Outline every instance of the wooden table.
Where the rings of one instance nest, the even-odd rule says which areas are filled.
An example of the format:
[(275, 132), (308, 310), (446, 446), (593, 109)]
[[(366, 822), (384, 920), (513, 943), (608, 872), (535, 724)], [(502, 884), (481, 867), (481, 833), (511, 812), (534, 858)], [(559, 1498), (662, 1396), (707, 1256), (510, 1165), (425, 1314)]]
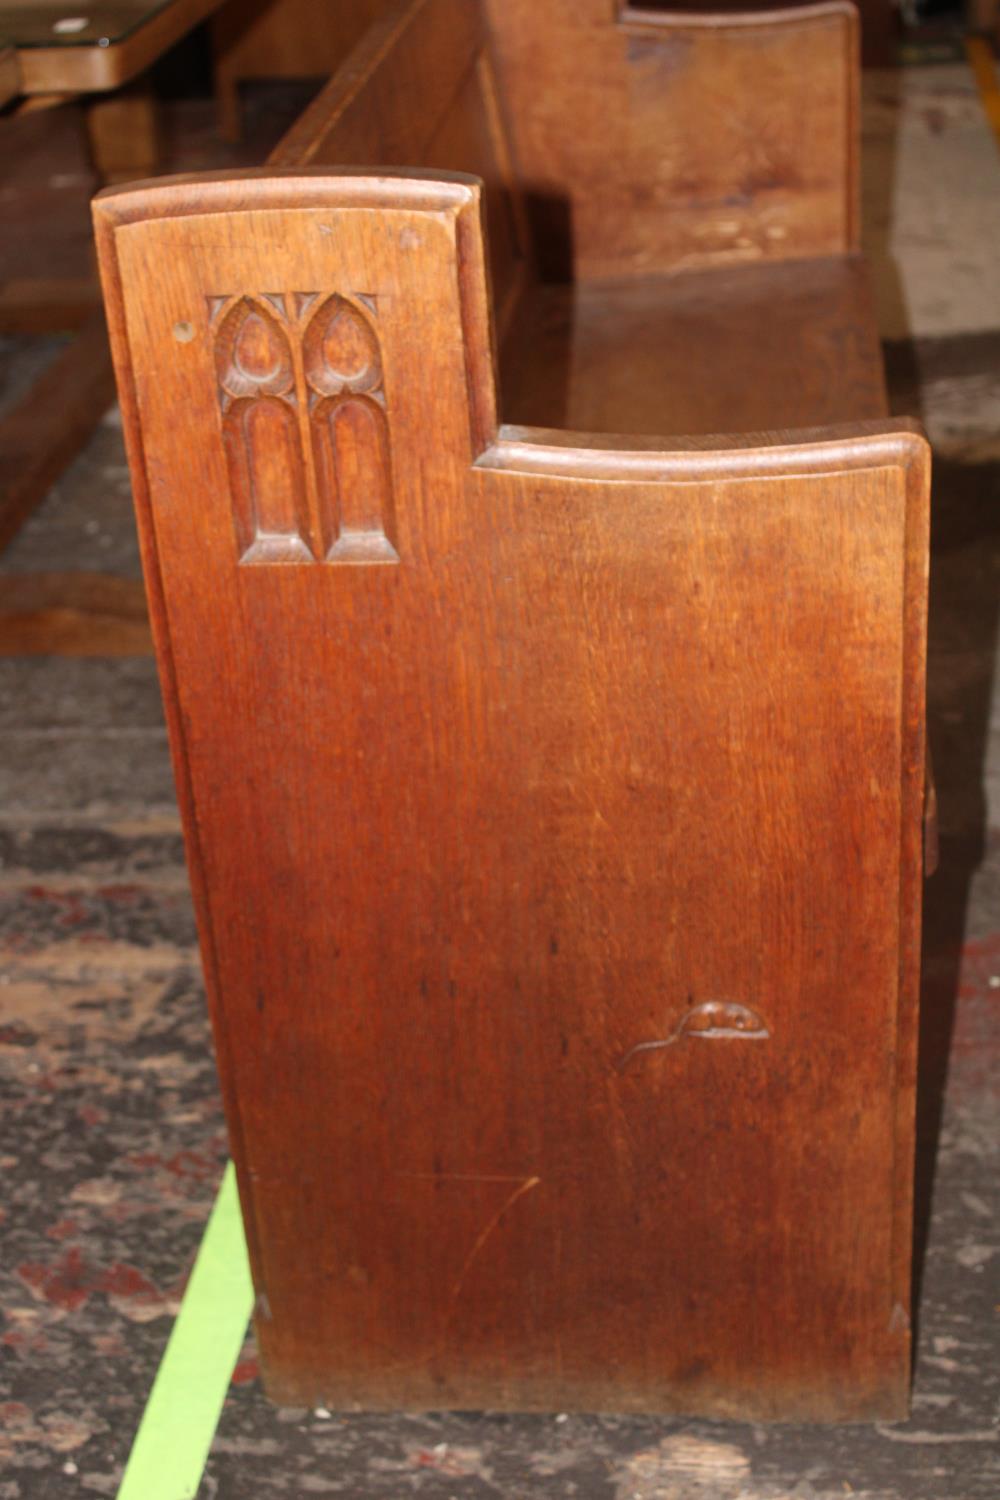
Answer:
[(73, 6), (65, 0), (22, 0), (22, 4), (0, 7), (0, 105), (20, 96), (22, 109), (43, 107), (86, 95), (85, 116), (95, 165), (103, 182), (115, 182), (150, 173), (156, 165), (156, 132), (152, 100), (144, 88), (129, 87), (172, 45), (219, 6), (222, 0), (114, 0), (111, 4)]
[[(157, 127), (153, 100), (140, 76), (181, 37), (218, 7), (222, 0), (114, 0), (94, 6), (61, 0), (23, 0), (17, 5), (0, 5), (0, 105), (18, 112), (82, 99), (93, 164), (103, 184), (154, 175), (157, 165)], [(7, 544), (77, 452), (114, 399), (114, 385), (96, 278), (91, 286), (62, 289), (42, 282), (35, 290), (0, 288), (0, 333), (76, 332), (77, 336), (15, 408), (0, 423), (0, 550)]]
[(22, 0), (21, 4), (0, 6), (0, 35), (15, 54), (19, 93), (26, 95), (77, 94), (117, 89), (147, 68), (186, 33), (218, 7), (222, 0), (119, 0), (95, 6), (70, 4), (63, 0)]

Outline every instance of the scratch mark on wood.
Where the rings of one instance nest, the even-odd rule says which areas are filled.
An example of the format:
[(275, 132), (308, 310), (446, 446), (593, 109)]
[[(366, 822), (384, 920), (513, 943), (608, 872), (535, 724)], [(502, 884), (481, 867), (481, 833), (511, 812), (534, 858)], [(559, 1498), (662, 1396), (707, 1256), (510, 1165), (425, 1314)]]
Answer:
[(485, 1226), (478, 1236), (464, 1262), (450, 1296), (448, 1317), (445, 1324), (450, 1323), (460, 1293), (470, 1270), (486, 1244), (505, 1216), (518, 1200), (537, 1187), (542, 1180), (537, 1176), (532, 1176), (521, 1181)]
[(635, 1044), (618, 1063), (618, 1070), (623, 1071), (632, 1059), (643, 1053), (667, 1048), (689, 1036), (710, 1040), (723, 1039), (737, 1039), (745, 1041), (762, 1041), (770, 1038), (770, 1032), (762, 1017), (751, 1008), (730, 1001), (708, 1001), (691, 1007), (680, 1019), (674, 1031), (666, 1038)]
[[(523, 1185), (526, 1179), (520, 1174), (489, 1174), (450, 1172), (401, 1172), (396, 1174), (410, 1179), (425, 1180), (495, 1183), (509, 1182)], [(532, 1179), (534, 1183), (540, 1179)]]
[(893, 1307), (889, 1322), (889, 1332), (908, 1332), (910, 1328), (910, 1319), (908, 1313), (901, 1303), (896, 1302)]

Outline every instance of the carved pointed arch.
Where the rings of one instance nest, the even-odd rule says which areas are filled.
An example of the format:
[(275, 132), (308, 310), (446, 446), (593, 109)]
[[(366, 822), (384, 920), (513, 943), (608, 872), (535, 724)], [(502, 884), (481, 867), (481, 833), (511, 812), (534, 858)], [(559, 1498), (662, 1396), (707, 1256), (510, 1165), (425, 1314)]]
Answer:
[(339, 292), (252, 293), (208, 298), (225, 449), (240, 557), (242, 563), (327, 562), (370, 563), (397, 562), (389, 424), (376, 302)]
[(328, 297), (309, 320), (303, 343), (303, 357), (306, 376), (312, 390), (320, 396), (329, 397), (345, 392), (370, 393), (378, 391), (383, 383), (382, 359), (378, 336), (366, 312), (357, 304), (338, 293)]
[(262, 299), (243, 296), (233, 302), (222, 318), (215, 340), (215, 356), (220, 389), (232, 399), (260, 396), (278, 396), (294, 400), (295, 375), (290, 341), (273, 308)]
[(290, 339), (281, 321), (282, 302), (242, 295), (221, 312), (214, 349), (223, 413), (223, 434), (241, 561), (298, 562), (311, 560), (306, 479), (297, 417), (294, 361)]

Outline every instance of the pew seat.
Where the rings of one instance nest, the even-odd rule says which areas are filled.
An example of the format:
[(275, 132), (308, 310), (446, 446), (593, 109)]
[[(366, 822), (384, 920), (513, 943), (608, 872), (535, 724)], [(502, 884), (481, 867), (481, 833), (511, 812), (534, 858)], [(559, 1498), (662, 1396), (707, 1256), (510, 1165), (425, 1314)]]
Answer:
[(592, 281), (577, 286), (536, 284), (525, 298), (501, 356), (502, 415), (512, 423), (598, 432), (703, 434), (809, 428), (885, 418), (887, 406), (882, 360), (865, 262), (852, 256)]

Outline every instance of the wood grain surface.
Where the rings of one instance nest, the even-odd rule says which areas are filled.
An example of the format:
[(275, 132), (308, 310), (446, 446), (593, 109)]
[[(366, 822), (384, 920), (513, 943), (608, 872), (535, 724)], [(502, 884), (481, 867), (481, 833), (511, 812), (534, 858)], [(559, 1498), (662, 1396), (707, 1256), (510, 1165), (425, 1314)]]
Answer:
[(529, 289), (502, 354), (502, 413), (508, 421), (596, 432), (668, 432), (692, 434), (788, 429), (865, 420), (888, 413), (882, 361), (866, 265), (859, 256), (847, 256), (588, 282), (572, 286), (535, 283)]
[(673, 268), (843, 253), (857, 248), (858, 33), (856, 9), (846, 0), (747, 15), (717, 13), (698, 15), (627, 9), (619, 15), (607, 0), (485, 0), (515, 153), (536, 232), (552, 252), (559, 244), (575, 278), (656, 273)]
[(0, 595), (0, 656), (127, 657), (152, 655), (152, 644), (145, 596), (141, 580), (90, 572), (5, 574)]
[(513, 164), (509, 134), (497, 88), (493, 58), (481, 6), (468, 0), (395, 0), (268, 159), (271, 166), (284, 169), (340, 165), (439, 169), (471, 173), (485, 182), (489, 256), (498, 323), (502, 332), (509, 328), (528, 278), (529, 240), (522, 189)]
[(794, 433), (675, 439), (499, 426), (480, 182), (460, 175), (286, 171), (175, 181), (100, 196), (95, 209), (100, 255), (224, 1090), (258, 1293), (257, 1324), (271, 1394), (296, 1405), (692, 1411), (847, 1420), (901, 1416), (907, 1398), (927, 554), (928, 449), (914, 426), (885, 419), (874, 381), (870, 420)]

